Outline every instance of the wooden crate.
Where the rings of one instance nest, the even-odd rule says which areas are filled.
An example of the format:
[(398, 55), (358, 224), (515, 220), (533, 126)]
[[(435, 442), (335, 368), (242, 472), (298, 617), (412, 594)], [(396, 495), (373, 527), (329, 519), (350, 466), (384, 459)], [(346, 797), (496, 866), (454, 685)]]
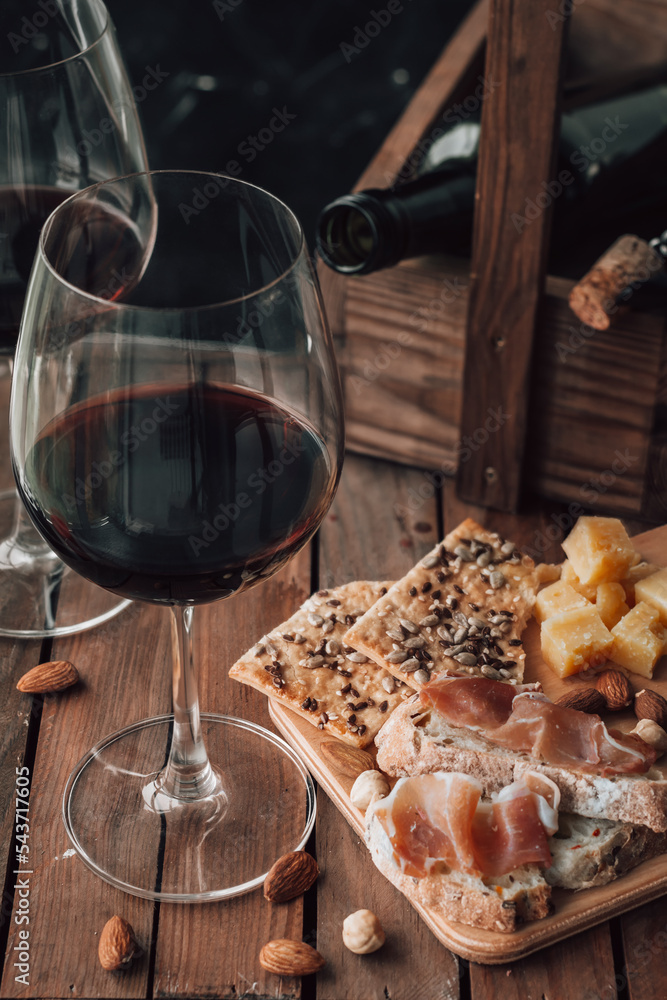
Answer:
[[(667, 19), (664, 8), (649, 0), (621, 3), (614, 0), (588, 0), (569, 17), (560, 12), (573, 6), (547, 0), (515, 5), (509, 0), (483, 0), (475, 6), (354, 188), (388, 187), (421, 142), (428, 141), (444, 111), (471, 95), (484, 93), (472, 261), (436, 256), (406, 261), (393, 268), (362, 277), (344, 277), (321, 265), (319, 272), (340, 363), (345, 398), (348, 448), (457, 476), (462, 499), (515, 511), (526, 488), (572, 504), (665, 520), (667, 507), (661, 498), (661, 475), (656, 467), (667, 445), (652, 435), (658, 406), (665, 400), (663, 365), (665, 318), (622, 306), (608, 331), (591, 332), (571, 313), (566, 300), (572, 282), (544, 273), (550, 221), (548, 209), (519, 237), (510, 215), (524, 208), (526, 192), (539, 191), (554, 159), (561, 97), (570, 105), (600, 99), (665, 72), (667, 64)], [(491, 80), (508, 80), (507, 86), (493, 88)]]

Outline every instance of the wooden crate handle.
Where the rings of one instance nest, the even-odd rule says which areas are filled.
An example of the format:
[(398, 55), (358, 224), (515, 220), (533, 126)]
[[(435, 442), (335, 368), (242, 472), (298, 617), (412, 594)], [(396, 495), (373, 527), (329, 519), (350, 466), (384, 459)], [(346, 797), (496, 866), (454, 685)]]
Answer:
[[(543, 289), (552, 204), (557, 188), (550, 183), (559, 133), (560, 80), (566, 19), (552, 19), (553, 0), (492, 0), (487, 38), (486, 77), (495, 81), (483, 105), (474, 226), (470, 301), (467, 327), (457, 487), (459, 496), (466, 501), (510, 511), (516, 510), (520, 499), (528, 410), (533, 336), (540, 297)], [(538, 208), (527, 213), (528, 201)]]

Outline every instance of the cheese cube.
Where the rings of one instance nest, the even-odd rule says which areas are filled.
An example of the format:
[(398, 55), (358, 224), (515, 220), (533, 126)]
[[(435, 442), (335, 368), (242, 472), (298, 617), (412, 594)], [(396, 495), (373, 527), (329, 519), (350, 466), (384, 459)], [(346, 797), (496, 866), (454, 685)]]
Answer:
[(541, 622), (556, 614), (573, 609), (587, 606), (589, 602), (569, 584), (560, 580), (543, 589), (537, 596), (534, 609), (536, 618)]
[(562, 612), (546, 620), (541, 627), (541, 648), (543, 660), (560, 676), (565, 677), (583, 670), (588, 667), (596, 667), (607, 659), (613, 643), (613, 637), (602, 621), (593, 605)]
[(636, 584), (640, 581), (656, 573), (659, 568), (658, 566), (644, 560), (641, 560), (630, 568), (621, 582), (624, 588), (626, 595), (626, 600), (630, 606), (634, 605), (636, 601), (635, 592)]
[(605, 582), (618, 582), (626, 575), (635, 558), (635, 550), (620, 519), (595, 516), (584, 516), (579, 518), (571, 533), (562, 544), (576, 574), (583, 584), (597, 584)]
[(606, 627), (611, 630), (630, 609), (625, 600), (625, 591), (621, 583), (603, 583), (597, 587), (596, 609)]
[(610, 659), (631, 671), (650, 678), (658, 660), (662, 656), (665, 645), (665, 631), (660, 623), (659, 612), (654, 608), (641, 601), (611, 629), (613, 643)]
[(572, 588), (583, 596), (590, 602), (595, 602), (597, 593), (597, 586), (589, 584), (582, 584), (574, 570), (569, 560), (565, 560), (562, 566), (561, 577), (561, 581), (568, 583)]
[(667, 569), (664, 568), (636, 582), (635, 589), (636, 602), (644, 602), (657, 610), (662, 624), (667, 626)]

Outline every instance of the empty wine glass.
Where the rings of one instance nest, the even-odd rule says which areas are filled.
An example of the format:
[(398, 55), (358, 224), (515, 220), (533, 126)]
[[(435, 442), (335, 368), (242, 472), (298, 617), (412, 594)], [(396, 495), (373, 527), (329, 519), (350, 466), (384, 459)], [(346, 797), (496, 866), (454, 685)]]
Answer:
[[(103, 179), (146, 169), (147, 163), (132, 91), (122, 62), (106, 7), (100, 0), (54, 0), (32, 7), (21, 0), (3, 0), (0, 10), (0, 36), (4, 45), (0, 75), (0, 353), (12, 364), (29, 274), (37, 247), (40, 228), (52, 209), (73, 193)], [(12, 532), (0, 542), (0, 634), (25, 637), (72, 634), (103, 622), (127, 606), (127, 602), (75, 579), (39, 537), (11, 489), (0, 497), (1, 530)], [(121, 272), (108, 275), (109, 285), (97, 288), (97, 294), (115, 297), (124, 280)]]
[[(83, 758), (70, 778), (64, 800), (65, 825), (79, 856), (102, 877), (126, 890), (146, 897), (182, 901), (223, 898), (259, 885), (275, 858), (304, 844), (314, 818), (313, 786), (297, 755), (276, 736), (247, 721), (198, 712), (193, 640), (194, 606), (232, 596), (271, 576), (310, 539), (332, 502), (341, 467), (343, 438), (340, 386), (319, 293), (298, 221), (285, 205), (257, 187), (222, 176), (178, 171), (159, 171), (108, 181), (72, 197), (52, 213), (44, 228), (24, 310), (11, 408), (12, 450), (19, 492), (38, 530), (69, 566), (114, 594), (171, 608), (173, 636), (173, 716), (145, 720), (104, 739)], [(106, 275), (123, 267), (136, 278), (114, 302), (94, 294)], [(222, 651), (219, 669), (229, 669)]]

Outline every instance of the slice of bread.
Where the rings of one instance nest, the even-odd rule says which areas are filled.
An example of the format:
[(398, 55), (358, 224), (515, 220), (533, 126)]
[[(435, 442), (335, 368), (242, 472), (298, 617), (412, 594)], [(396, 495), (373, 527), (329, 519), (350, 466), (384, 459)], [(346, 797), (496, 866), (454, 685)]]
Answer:
[(629, 824), (562, 813), (559, 818), (559, 831), (548, 839), (553, 861), (550, 868), (542, 869), (535, 864), (525, 865), (501, 877), (487, 878), (456, 872), (433, 874), (419, 880), (402, 874), (393, 861), (389, 841), (380, 823), (369, 808), (367, 816), (366, 841), (376, 867), (411, 901), (428, 907), (445, 919), (495, 931), (512, 932), (525, 922), (546, 917), (552, 910), (551, 887), (579, 890), (607, 884), (646, 860), (667, 850), (667, 835)]
[(559, 818), (559, 830), (548, 842), (553, 857), (552, 866), (544, 871), (545, 880), (551, 885), (576, 890), (604, 885), (624, 874), (642, 862), (667, 851), (667, 833), (657, 833), (644, 826), (639, 826), (602, 819), (595, 819), (569, 814), (561, 814)]
[(598, 819), (608, 819), (647, 827), (658, 832), (667, 832), (667, 781), (656, 768), (644, 774), (630, 774), (607, 777), (540, 763), (526, 753), (518, 753), (495, 746), (481, 734), (472, 730), (447, 724), (436, 711), (422, 706), (417, 694), (397, 708), (376, 737), (378, 767), (391, 776), (408, 776), (441, 770), (462, 772), (474, 776), (481, 781), (487, 794), (497, 791), (516, 780), (527, 770), (542, 773), (555, 782), (560, 789), (562, 811)]
[(426, 906), (447, 920), (456, 921), (473, 926), (501, 932), (512, 932), (524, 922), (545, 917), (551, 912), (551, 890), (540, 868), (536, 864), (525, 865), (504, 876), (487, 879), (459, 872), (450, 872), (446, 874), (434, 874), (418, 879), (403, 874), (393, 862), (391, 845), (381, 824), (369, 808), (365, 838), (376, 868), (411, 901)]

